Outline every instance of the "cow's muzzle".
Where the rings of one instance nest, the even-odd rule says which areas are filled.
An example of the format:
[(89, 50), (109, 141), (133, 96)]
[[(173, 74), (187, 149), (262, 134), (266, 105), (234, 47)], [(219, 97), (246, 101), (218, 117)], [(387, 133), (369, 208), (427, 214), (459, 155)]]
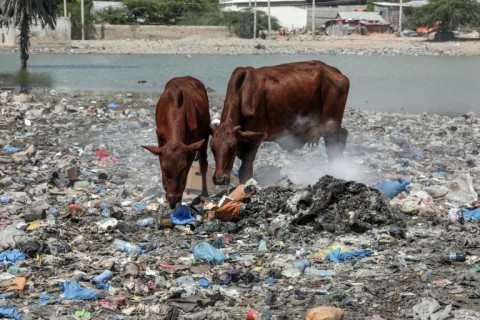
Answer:
[(213, 179), (213, 183), (216, 185), (226, 185), (230, 184), (230, 178), (223, 176), (218, 176), (220, 177), (214, 176)]
[(174, 197), (166, 197), (169, 204), (171, 210), (175, 209), (177, 206), (181, 204), (182, 197), (176, 196), (172, 196)]

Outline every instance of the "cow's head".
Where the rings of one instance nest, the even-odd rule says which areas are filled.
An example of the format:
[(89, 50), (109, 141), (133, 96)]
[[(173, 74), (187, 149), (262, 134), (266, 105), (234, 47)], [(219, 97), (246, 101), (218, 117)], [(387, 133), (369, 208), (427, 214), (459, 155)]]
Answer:
[(205, 139), (203, 139), (188, 146), (179, 142), (170, 142), (161, 147), (151, 146), (141, 146), (145, 149), (158, 156), (162, 173), (162, 180), (163, 186), (166, 192), (166, 198), (171, 210), (181, 203), (182, 197), (186, 184), (188, 172), (190, 168), (188, 162), (189, 154), (197, 152), (205, 141)]
[(211, 149), (215, 159), (216, 166), (213, 181), (217, 185), (226, 185), (230, 183), (230, 177), (237, 152), (238, 141), (245, 141), (245, 142), (264, 137), (264, 134), (259, 132), (243, 131), (240, 130), (241, 126), (234, 126), (230, 124), (222, 123), (212, 127), (212, 138), (210, 144)]

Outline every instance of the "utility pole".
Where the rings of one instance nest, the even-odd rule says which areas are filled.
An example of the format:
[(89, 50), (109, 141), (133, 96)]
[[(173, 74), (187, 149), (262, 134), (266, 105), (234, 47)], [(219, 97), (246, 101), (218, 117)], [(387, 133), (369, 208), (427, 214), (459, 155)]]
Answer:
[(257, 20), (256, 16), (257, 12), (257, 0), (255, 0), (254, 3), (254, 30), (253, 39), (256, 39), (256, 34), (257, 24)]
[(312, 18), (311, 16), (312, 22), (312, 40), (315, 40), (316, 36), (315, 35), (315, 9), (316, 3), (315, 5), (315, 0), (312, 0)]
[(84, 40), (85, 40), (85, 36), (84, 19), (84, 0), (81, 0), (81, 39)]
[(67, 17), (67, 0), (65, 0), (63, 1), (64, 5), (64, 17)]
[(270, 37), (271, 33), (271, 23), (270, 8), (270, 0), (268, 0), (268, 34)]
[(402, 18), (403, 14), (402, 5), (402, 0), (400, 0), (399, 11), (399, 17), (398, 32), (400, 33), (402, 29)]

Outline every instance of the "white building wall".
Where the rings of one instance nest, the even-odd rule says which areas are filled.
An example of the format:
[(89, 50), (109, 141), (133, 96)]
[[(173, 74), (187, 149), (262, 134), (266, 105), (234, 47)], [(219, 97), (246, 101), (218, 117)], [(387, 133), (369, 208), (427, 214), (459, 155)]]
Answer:
[[(270, 15), (276, 18), (284, 28), (290, 30), (294, 30), (298, 29), (305, 28), (307, 19), (307, 12), (306, 8), (302, 7), (295, 7), (292, 6), (288, 7), (270, 7)], [(257, 7), (258, 10), (261, 10), (268, 14), (268, 8), (263, 7), (259, 8)]]
[[(284, 28), (288, 30), (305, 28), (307, 19), (307, 6), (270, 6), (270, 13), (271, 17), (275, 17)], [(245, 6), (239, 6), (233, 3), (224, 7), (224, 10), (229, 11), (238, 11), (242, 10), (246, 8)], [(264, 5), (260, 6), (259, 7), (257, 3), (257, 10), (265, 12), (267, 15), (268, 11), (268, 7)], [(252, 8), (253, 6), (253, 0), (252, 2)]]
[[(69, 44), (71, 40), (71, 25), (70, 21), (68, 17), (57, 17), (57, 24), (55, 30), (51, 30), (50, 28), (42, 29), (40, 25), (31, 25), (31, 35), (30, 40), (32, 45), (44, 43), (53, 44)], [(20, 33), (19, 29), (12, 26), (8, 28), (4, 27), (0, 28), (0, 45), (7, 46), (15, 46), (18, 42), (18, 37)]]

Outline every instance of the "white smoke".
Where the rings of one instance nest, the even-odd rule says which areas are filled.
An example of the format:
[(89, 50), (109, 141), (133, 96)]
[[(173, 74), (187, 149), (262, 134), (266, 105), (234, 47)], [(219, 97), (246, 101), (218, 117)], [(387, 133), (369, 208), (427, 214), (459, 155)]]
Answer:
[(368, 183), (368, 177), (364, 170), (345, 154), (343, 158), (336, 159), (333, 161), (328, 161), (326, 157), (314, 157), (306, 159), (298, 160), (291, 162), (288, 167), (282, 168), (282, 173), (288, 177), (293, 183), (300, 185), (314, 185), (322, 176), (329, 175), (339, 179), (347, 180), (351, 180), (363, 183)]

